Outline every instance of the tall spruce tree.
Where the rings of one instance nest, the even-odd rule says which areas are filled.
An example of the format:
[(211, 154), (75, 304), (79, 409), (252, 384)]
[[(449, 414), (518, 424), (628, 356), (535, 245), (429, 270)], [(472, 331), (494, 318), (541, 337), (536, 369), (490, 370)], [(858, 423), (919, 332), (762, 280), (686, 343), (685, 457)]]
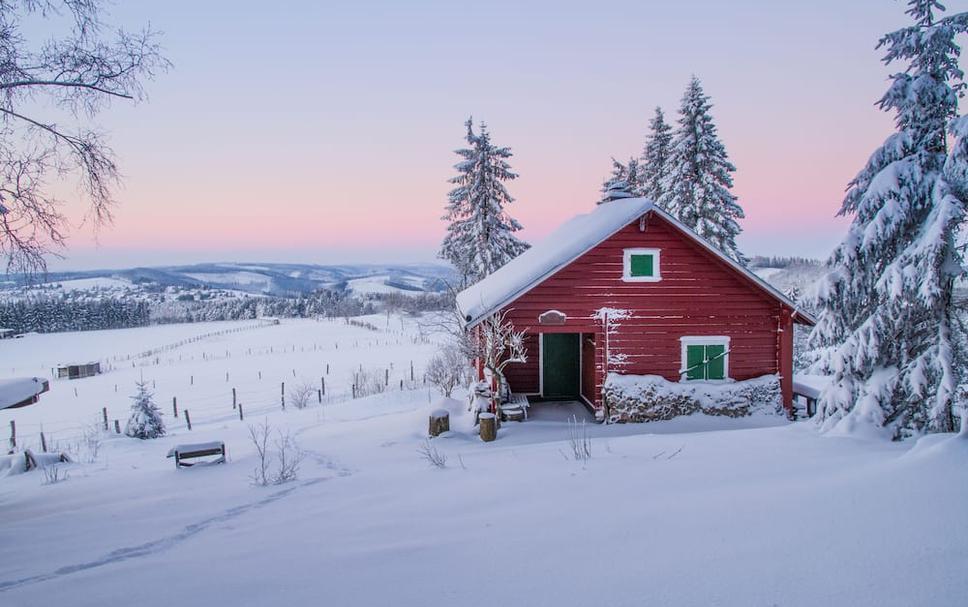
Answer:
[[(884, 64), (904, 63), (906, 68), (891, 76), (891, 84), (878, 106), (896, 114), (896, 128), (850, 184), (839, 214), (854, 217), (846, 237), (829, 258), (829, 272), (817, 287), (820, 315), (809, 341), (819, 355), (815, 367), (833, 374), (832, 384), (821, 394), (819, 412), (823, 429), (838, 426), (847, 431), (864, 425), (886, 429), (896, 439), (927, 432), (945, 432), (954, 429), (953, 399), (962, 371), (953, 363), (953, 282), (965, 273), (956, 239), (964, 224), (968, 189), (968, 122), (957, 118), (958, 100), (964, 89), (955, 38), (968, 30), (968, 12), (940, 19), (944, 7), (935, 0), (909, 0), (907, 12), (916, 23), (882, 37), (877, 48), (885, 48)], [(953, 137), (952, 149), (947, 148), (947, 134)]]
[(662, 198), (663, 186), (671, 167), (669, 159), (670, 155), (673, 135), (671, 126), (665, 122), (664, 115), (660, 107), (656, 107), (654, 116), (650, 123), (650, 131), (647, 137), (639, 165), (639, 180), (641, 184), (641, 194), (653, 201), (658, 201)]
[(604, 181), (601, 189), (602, 197), (597, 204), (602, 204), (616, 200), (641, 196), (641, 184), (639, 180), (640, 171), (636, 158), (630, 158), (628, 164), (623, 164), (612, 157), (612, 172)]
[(669, 159), (670, 168), (662, 184), (662, 191), (658, 200), (659, 205), (733, 259), (744, 264), (748, 262), (736, 245), (735, 238), (741, 231), (737, 220), (744, 218), (744, 213), (731, 191), (733, 185), (732, 174), (736, 169), (729, 161), (724, 145), (718, 138), (717, 129), (710, 114), (710, 97), (705, 94), (698, 78), (693, 76), (682, 99), (678, 120), (679, 126), (675, 131)]
[(479, 135), (474, 133), (472, 119), (465, 122), (468, 147), (454, 151), (463, 159), (455, 166), (459, 175), (448, 180), (457, 186), (450, 192), (444, 220), (448, 223), (447, 232), (439, 253), (440, 257), (450, 262), (461, 273), (463, 285), (473, 284), (490, 274), (527, 249), (529, 245), (514, 235), (522, 226), (506, 212), (505, 207), (514, 201), (503, 183), (517, 178), (507, 161), (512, 155), (510, 148), (494, 146), (485, 124), (481, 122)]

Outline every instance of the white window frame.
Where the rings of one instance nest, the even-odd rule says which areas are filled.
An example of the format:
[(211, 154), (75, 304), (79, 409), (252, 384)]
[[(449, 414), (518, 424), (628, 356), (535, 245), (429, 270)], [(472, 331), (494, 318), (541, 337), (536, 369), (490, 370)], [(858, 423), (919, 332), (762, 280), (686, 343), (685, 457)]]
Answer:
[[(731, 381), (729, 361), (730, 353), (730, 336), (684, 336), (680, 337), (681, 349), (681, 358), (679, 374), (679, 382), (696, 382), (700, 381), (709, 382), (722, 382)], [(704, 346), (715, 345), (720, 345), (724, 346), (724, 378), (721, 380), (692, 380), (686, 379), (687, 361), (687, 348), (691, 345), (700, 345)]]
[[(623, 282), (658, 282), (662, 280), (661, 276), (660, 249), (654, 248), (625, 248), (623, 254)], [(653, 255), (653, 276), (637, 276), (633, 277), (631, 273), (631, 259), (633, 255)]]

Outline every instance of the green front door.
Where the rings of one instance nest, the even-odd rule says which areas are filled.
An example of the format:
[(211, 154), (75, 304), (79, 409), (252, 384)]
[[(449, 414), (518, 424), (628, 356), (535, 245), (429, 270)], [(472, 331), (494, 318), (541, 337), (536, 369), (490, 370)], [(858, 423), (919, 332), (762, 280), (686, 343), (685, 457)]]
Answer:
[(580, 334), (568, 333), (544, 333), (542, 337), (541, 364), (542, 368), (543, 387), (542, 394), (545, 398), (554, 399), (578, 399), (580, 391)]

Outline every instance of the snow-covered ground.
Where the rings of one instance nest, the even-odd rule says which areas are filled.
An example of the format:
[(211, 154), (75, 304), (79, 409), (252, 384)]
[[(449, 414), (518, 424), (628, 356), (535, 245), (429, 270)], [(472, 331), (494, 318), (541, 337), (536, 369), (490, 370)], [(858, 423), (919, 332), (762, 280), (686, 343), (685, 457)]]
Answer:
[[(0, 429), (14, 417), (27, 436), (42, 424), (55, 435), (69, 436), (66, 424), (96, 419), (102, 405), (123, 419), (133, 381), (143, 374), (155, 387), (172, 435), (147, 442), (107, 435), (94, 462), (67, 465), (68, 481), (45, 485), (40, 471), (0, 478), (0, 606), (107, 605), (123, 601), (146, 605), (529, 605), (962, 605), (968, 592), (968, 524), (968, 439), (938, 436), (907, 444), (819, 436), (810, 423), (789, 424), (772, 415), (741, 419), (692, 417), (651, 424), (586, 426), (593, 456), (583, 464), (572, 457), (565, 405), (534, 405), (528, 422), (504, 424), (495, 443), (481, 444), (461, 401), (442, 401), (418, 381), (434, 345), (418, 338), (413, 321), (370, 317), (378, 331), (334, 322), (296, 321), (251, 329), (253, 323), (211, 323), (96, 333), (38, 336), (0, 344), (0, 368), (45, 368), (65, 355), (113, 356), (113, 370), (94, 379), (55, 381), (39, 405), (0, 413)], [(257, 488), (248, 481), (257, 461), (247, 427), (261, 421), (293, 433), (307, 455), (296, 482)], [(279, 381), (318, 376), (328, 361), (333, 398), (302, 410), (278, 407)], [(173, 444), (225, 440), (228, 464), (177, 471), (165, 454)], [(452, 433), (430, 443), (448, 459), (443, 470), (432, 466), (416, 452), (424, 443), (428, 413), (442, 403), (450, 409)], [(345, 397), (354, 368), (385, 369), (393, 362), (390, 392), (355, 400)], [(216, 333), (159, 354), (157, 364), (132, 365), (126, 355)], [(193, 411), (193, 431), (170, 419), (171, 395)], [(230, 387), (237, 385), (253, 409), (241, 423), (231, 410)], [(401, 392), (398, 379), (408, 379), (411, 359), (418, 380)]]

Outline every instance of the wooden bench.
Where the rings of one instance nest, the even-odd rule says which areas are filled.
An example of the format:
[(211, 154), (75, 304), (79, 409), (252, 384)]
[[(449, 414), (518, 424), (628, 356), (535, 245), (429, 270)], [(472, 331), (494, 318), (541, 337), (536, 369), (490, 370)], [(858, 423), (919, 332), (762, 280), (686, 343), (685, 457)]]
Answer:
[(811, 418), (816, 414), (817, 404), (822, 391), (816, 387), (804, 382), (798, 381), (794, 377), (793, 386), (793, 395), (795, 402), (799, 397), (805, 401), (806, 417)]
[(512, 394), (509, 401), (500, 405), (501, 418), (505, 421), (523, 421), (527, 419), (527, 410), (529, 406), (529, 402), (527, 396), (523, 394)]
[[(220, 464), (226, 462), (226, 455), (224, 443), (219, 441), (212, 441), (214, 442), (178, 445), (169, 450), (167, 457), (174, 457), (176, 468), (193, 466), (198, 463), (211, 464)], [(217, 456), (215, 459), (204, 462), (187, 462), (183, 460)]]

